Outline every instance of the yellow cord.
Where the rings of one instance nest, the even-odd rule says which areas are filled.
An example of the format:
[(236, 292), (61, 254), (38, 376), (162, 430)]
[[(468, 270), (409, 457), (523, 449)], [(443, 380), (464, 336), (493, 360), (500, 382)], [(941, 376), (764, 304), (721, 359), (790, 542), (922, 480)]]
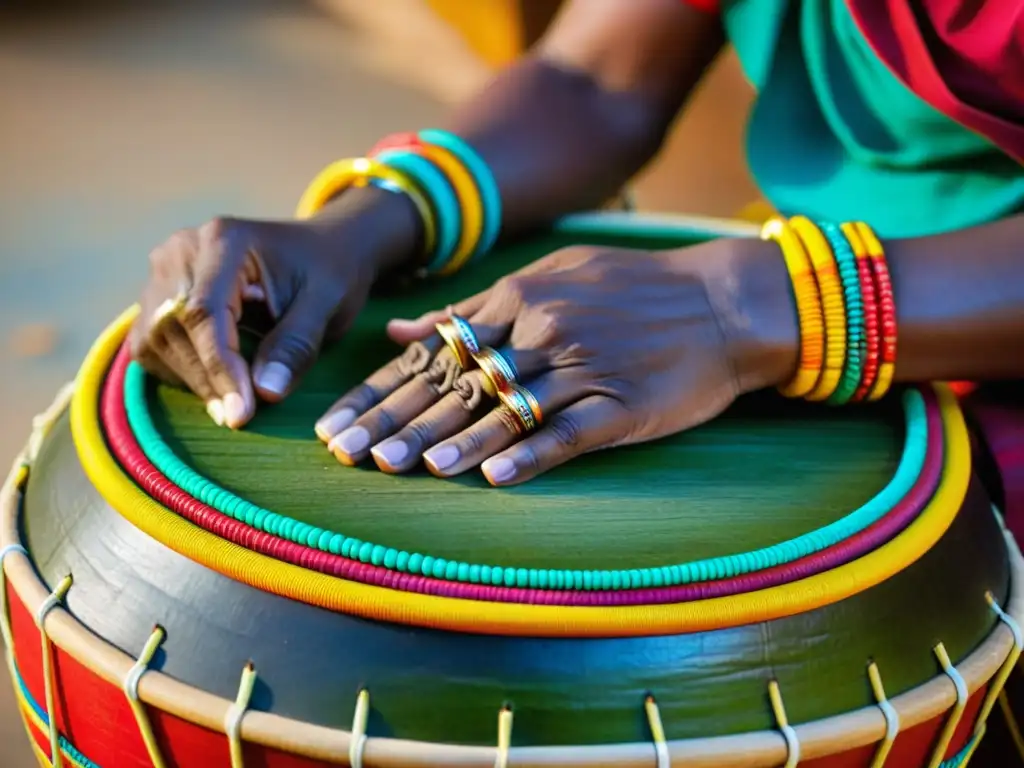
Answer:
[(953, 664), (943, 644), (941, 642), (933, 649), (944, 671), (953, 683), (956, 690), (957, 700), (935, 746), (927, 768), (938, 768), (945, 758), (945, 754), (954, 735), (966, 707), (969, 695), (966, 683)]
[(231, 763), (232, 768), (244, 768), (244, 753), (241, 735), (241, 726), (244, 715), (248, 708), (257, 676), (253, 665), (250, 661), (243, 669), (236, 699), (225, 715), (224, 728), (228, 738)]
[(69, 575), (64, 577), (53, 592), (40, 606), (36, 614), (36, 623), (40, 632), (46, 708), (49, 722), (49, 737), (51, 748), (51, 762), (54, 768), (61, 768), (62, 760), (62, 753), (59, 746), (58, 724), (56, 715), (54, 685), (52, 650), (51, 644), (45, 629), (45, 620), (49, 612), (61, 604), (72, 584), (72, 577)]
[(787, 758), (784, 768), (796, 768), (800, 758), (800, 744), (795, 729), (789, 724), (782, 697), (780, 688), (776, 680), (770, 680), (769, 685), (769, 697), (777, 725), (785, 740), (787, 748)]
[(138, 310), (133, 307), (101, 336), (86, 358), (71, 409), (72, 430), (80, 462), (90, 480), (107, 502), (139, 529), (189, 559), (256, 588), (337, 611), (375, 620), (457, 631), (530, 636), (638, 636), (700, 631), (749, 624), (801, 613), (843, 600), (890, 578), (930, 550), (951, 525), (962, 505), (970, 475), (970, 451), (965, 423), (955, 397), (945, 386), (936, 386), (944, 428), (945, 456), (941, 484), (920, 515), (899, 535), (867, 555), (832, 570), (791, 583), (752, 593), (677, 604), (613, 607), (573, 607), (484, 602), (405, 592), (340, 579), (258, 554), (201, 529), (151, 499), (126, 476), (106, 446), (99, 421), (98, 404), (103, 377)]
[(499, 711), (498, 726), (498, 738), (494, 768), (507, 768), (509, 760), (509, 753), (511, 745), (511, 737), (513, 725), (513, 714), (512, 710), (509, 706), (505, 706)]
[(886, 733), (873, 759), (870, 768), (882, 768), (886, 761), (898, 734), (900, 726), (899, 716), (892, 704), (888, 700), (882, 682), (880, 673), (875, 662), (871, 662), (868, 668), (868, 674), (873, 693), (886, 723)]
[(165, 764), (145, 707), (139, 698), (138, 687), (142, 677), (148, 670), (148, 666), (165, 638), (165, 630), (161, 627), (155, 626), (136, 663), (129, 672), (125, 679), (123, 689), (136, 720), (143, 741), (151, 762), (154, 768), (164, 768)]

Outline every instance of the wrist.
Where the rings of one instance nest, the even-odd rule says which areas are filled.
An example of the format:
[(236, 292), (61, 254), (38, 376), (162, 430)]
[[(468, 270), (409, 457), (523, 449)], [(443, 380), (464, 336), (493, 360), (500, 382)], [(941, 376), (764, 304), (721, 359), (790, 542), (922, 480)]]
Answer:
[(725, 258), (709, 259), (713, 273), (708, 283), (709, 296), (725, 337), (726, 351), (742, 393), (782, 385), (792, 377), (798, 366), (800, 343), (798, 318), (786, 264), (777, 244), (753, 238), (739, 238), (721, 242), (729, 250)]
[(309, 225), (321, 232), (329, 242), (336, 243), (348, 253), (355, 253), (354, 257), (365, 261), (376, 277), (385, 273), (413, 269), (417, 250), (422, 242), (422, 226), (417, 209), (405, 195), (368, 185), (348, 189), (326, 205), (309, 221)]

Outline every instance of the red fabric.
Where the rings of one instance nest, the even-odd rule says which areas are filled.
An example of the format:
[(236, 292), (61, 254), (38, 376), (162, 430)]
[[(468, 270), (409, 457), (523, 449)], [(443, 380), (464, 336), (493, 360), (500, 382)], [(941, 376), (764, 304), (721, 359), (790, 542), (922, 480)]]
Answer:
[(947, 116), (983, 136), (1015, 159), (1024, 162), (1024, 0), (862, 0), (847, 0), (853, 18), (875, 53), (902, 82), (922, 99)]
[(701, 11), (712, 14), (716, 14), (720, 12), (721, 0), (683, 0), (684, 4)]
[(986, 397), (986, 390), (982, 389), (967, 401), (967, 407), (985, 442), (998, 469), (1003, 493), (1003, 512), (1005, 524), (1018, 542), (1024, 546), (1024, 404), (993, 397)]

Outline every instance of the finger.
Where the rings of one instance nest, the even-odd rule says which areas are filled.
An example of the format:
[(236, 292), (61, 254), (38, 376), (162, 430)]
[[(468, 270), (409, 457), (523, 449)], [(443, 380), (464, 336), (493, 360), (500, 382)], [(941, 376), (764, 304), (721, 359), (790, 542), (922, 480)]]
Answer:
[(299, 294), (280, 320), (262, 340), (254, 358), (253, 375), (256, 390), (263, 399), (269, 402), (278, 402), (288, 395), (314, 363), (322, 344), (326, 328), (335, 305), (304, 290)]
[(160, 357), (151, 347), (146, 328), (142, 324), (140, 315), (133, 324), (130, 330), (128, 340), (129, 348), (132, 359), (139, 363), (149, 374), (173, 386), (184, 387), (184, 382)]
[(443, 310), (437, 310), (429, 312), (415, 319), (392, 319), (387, 325), (387, 333), (392, 340), (401, 345), (406, 345), (414, 341), (421, 341), (435, 333), (435, 325), (447, 320), (450, 314), (454, 313), (468, 318), (475, 314), (485, 303), (490, 292), (489, 289)]
[(398, 357), (376, 371), (337, 401), (316, 423), (315, 430), (318, 437), (325, 443), (329, 443), (344, 430), (353, 424), (357, 418), (368, 411), (406, 383), (414, 376), (427, 370), (442, 346), (441, 340), (435, 335), (422, 342), (414, 342)]
[(626, 437), (629, 423), (628, 414), (620, 402), (607, 396), (593, 395), (572, 404), (555, 414), (536, 432), (483, 462), (481, 469), (487, 480), (494, 486), (512, 485), (524, 482), (584, 453), (619, 443)]
[(240, 428), (251, 419), (255, 412), (255, 402), (248, 365), (240, 353), (237, 322), (232, 309), (226, 308), (213, 315), (199, 318), (195, 324), (186, 328), (186, 332), (198, 359), (223, 406), (224, 424), (234, 429)]
[[(475, 467), (520, 439), (520, 433), (513, 418), (500, 407), (496, 407), (490, 413), (455, 436), (436, 445), (425, 452), (423, 459), (428, 469), (436, 475), (444, 477), (455, 475)], [(582, 373), (573, 369), (560, 369), (545, 374), (530, 382), (529, 389), (538, 400), (542, 413), (553, 413), (586, 395), (581, 385)]]
[(166, 322), (151, 336), (150, 343), (152, 349), (161, 359), (185, 384), (198, 397), (206, 403), (209, 415), (219, 425), (223, 424), (223, 407), (216, 391), (207, 377), (205, 370), (184, 329), (176, 322)]
[(408, 424), (453, 389), (462, 371), (450, 350), (441, 349), (426, 371), (415, 375), (405, 384), (358, 418), (351, 426), (341, 432), (329, 442), (328, 447), (341, 463), (352, 466), (369, 456), (370, 448)]
[[(461, 375), (450, 392), (442, 397), (389, 438), (372, 446), (371, 453), (379, 468), (386, 472), (396, 473), (408, 471), (418, 465), (424, 451), (466, 428), (481, 415), (481, 409), (495, 406), (496, 388), (486, 371), (481, 368), (469, 371)], [(500, 352), (513, 370), (521, 377), (530, 378), (551, 369), (546, 355), (534, 350), (522, 351), (506, 349)]]
[[(233, 404), (237, 416), (241, 417), (255, 410), (251, 389), (246, 385), (249, 377), (248, 367), (238, 354), (234, 307), (238, 303), (239, 275), (244, 267), (248, 246), (239, 227), (223, 220), (215, 220), (199, 228), (198, 247), (193, 273), (193, 283), (186, 306), (180, 319), (206, 372), (208, 379), (220, 397)], [(226, 398), (231, 393), (238, 397)]]

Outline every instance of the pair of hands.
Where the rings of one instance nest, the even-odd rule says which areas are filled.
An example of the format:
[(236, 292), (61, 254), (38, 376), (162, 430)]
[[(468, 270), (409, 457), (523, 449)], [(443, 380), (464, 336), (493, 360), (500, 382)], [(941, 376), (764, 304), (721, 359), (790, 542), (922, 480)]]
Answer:
[[(718, 415), (741, 393), (781, 382), (795, 359), (777, 298), (786, 296), (785, 269), (757, 240), (720, 240), (681, 250), (653, 252), (578, 246), (554, 252), (452, 307), (412, 320), (392, 320), (387, 333), (406, 351), (342, 397), (315, 425), (317, 434), (342, 464), (354, 465), (371, 457), (383, 471), (401, 473), (424, 463), (438, 476), (452, 476), (480, 466), (492, 485), (521, 483), (578, 455), (603, 448), (655, 439), (690, 428)], [(151, 275), (131, 337), (133, 356), (152, 374), (190, 389), (206, 401), (212, 418), (235, 429), (253, 416), (259, 400), (275, 402), (288, 397), (323, 345), (343, 334), (364, 304), (382, 264), (380, 244), (358, 236), (357, 221), (334, 227), (314, 222), (215, 221), (177, 234), (151, 254)], [(545, 419), (532, 433), (519, 436), (500, 414), (479, 370), (462, 371), (434, 329), (451, 311), (469, 320), (482, 345), (495, 347), (515, 365), (519, 380), (538, 400)], [(263, 301), (276, 321), (249, 366), (240, 354), (237, 324), (245, 301)], [(184, 310), (172, 322), (153, 322), (159, 307), (184, 291), (188, 298)]]

